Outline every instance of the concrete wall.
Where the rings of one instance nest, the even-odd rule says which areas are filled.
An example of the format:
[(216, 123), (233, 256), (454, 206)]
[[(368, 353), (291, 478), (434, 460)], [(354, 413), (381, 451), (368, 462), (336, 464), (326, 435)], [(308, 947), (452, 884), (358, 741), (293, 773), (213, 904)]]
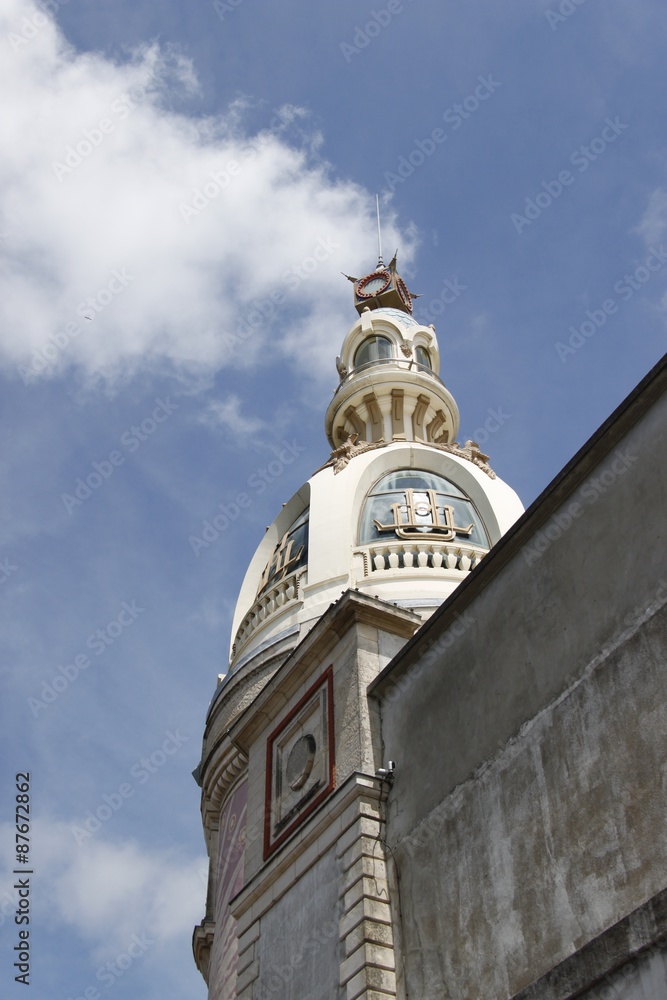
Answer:
[(399, 868), (405, 974), (410, 997), (511, 998), (667, 886), (667, 551), (664, 538), (667, 495), (667, 401), (664, 364), (625, 403), (447, 603), (391, 663), (371, 692), (380, 702), (385, 756), (399, 762), (388, 805), (387, 838)]
[(667, 952), (661, 950), (640, 957), (625, 964), (606, 979), (581, 995), (581, 1000), (634, 1000), (667, 1000)]

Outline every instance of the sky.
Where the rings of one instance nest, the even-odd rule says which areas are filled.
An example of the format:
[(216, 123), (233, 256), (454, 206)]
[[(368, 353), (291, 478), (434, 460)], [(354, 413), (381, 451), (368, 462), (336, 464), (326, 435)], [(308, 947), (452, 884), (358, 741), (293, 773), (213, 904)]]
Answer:
[[(207, 991), (191, 957), (191, 929), (204, 915), (206, 859), (195, 780), (207, 707), (226, 665), (236, 596), (255, 547), (285, 501), (329, 457), (322, 419), (337, 380), (335, 357), (355, 314), (347, 274), (362, 275), (376, 266), (375, 195), (379, 194), (385, 259), (398, 247), (400, 270), (417, 299), (416, 316), (437, 328), (442, 377), (462, 412), (459, 440), (475, 439), (528, 506), (664, 353), (667, 312), (667, 156), (664, 6), (655, 0), (504, 0), (387, 0), (315, 4), (302, 0), (202, 0), (191, 5), (170, 0), (5, 0), (0, 11), (0, 410), (2, 414), (0, 584), (2, 615), (0, 730), (0, 977), (3, 998), (25, 996), (12, 965), (18, 943), (15, 806), (17, 774), (29, 773), (31, 1000), (204, 998)], [(231, 512), (228, 529), (204, 547), (193, 542), (222, 505)], [(252, 495), (249, 507), (234, 507), (239, 492)]]

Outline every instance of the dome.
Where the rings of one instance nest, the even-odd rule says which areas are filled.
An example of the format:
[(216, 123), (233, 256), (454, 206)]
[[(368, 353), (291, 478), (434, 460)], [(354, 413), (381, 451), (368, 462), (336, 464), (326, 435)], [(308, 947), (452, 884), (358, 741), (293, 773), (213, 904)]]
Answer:
[(259, 544), (243, 581), (234, 615), (229, 671), (234, 674), (277, 661), (286, 655), (344, 591), (351, 588), (415, 612), (425, 619), (445, 600), (524, 510), (518, 496), (494, 474), (475, 442), (456, 443), (460, 419), (455, 400), (440, 378), (440, 351), (434, 327), (422, 325), (412, 314), (412, 294), (395, 270), (395, 261), (354, 282), (358, 317), (345, 336), (336, 365), (340, 380), (325, 415), (325, 428), (332, 450), (329, 460), (286, 503)]
[(363, 448), (346, 463), (333, 458), (292, 497), (269, 528), (253, 556), (241, 589), (234, 618), (230, 666), (232, 672), (269, 653), (278, 644), (295, 644), (345, 589), (356, 589), (428, 617), (478, 563), (524, 510), (517, 495), (482, 463), (478, 464), (461, 449), (395, 442), (380, 448)]

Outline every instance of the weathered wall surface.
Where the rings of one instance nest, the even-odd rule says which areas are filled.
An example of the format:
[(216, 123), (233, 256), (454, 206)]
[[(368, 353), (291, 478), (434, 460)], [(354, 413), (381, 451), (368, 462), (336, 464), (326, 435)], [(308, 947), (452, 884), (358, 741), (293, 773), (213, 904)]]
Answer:
[[(378, 704), (366, 699), (366, 691), (398, 646), (419, 627), (418, 615), (349, 591), (332, 606), (231, 729), (226, 738), (247, 758), (248, 812), (244, 858), (244, 883), (229, 902), (221, 896), (217, 909), (212, 955), (217, 960), (217, 944), (228, 915), (234, 918), (237, 937), (235, 996), (242, 1000), (292, 1000), (372, 999), (396, 997), (392, 917), (382, 835), (382, 787), (373, 774), (381, 761)], [(312, 741), (309, 764), (290, 774), (292, 756), (305, 736)], [(220, 966), (213, 961), (210, 996), (217, 996)]]
[(667, 952), (661, 950), (653, 952), (627, 963), (602, 982), (581, 995), (580, 1000), (667, 1000)]
[(303, 1000), (330, 1000), (338, 994), (337, 988), (341, 958), (339, 954), (339, 908), (338, 875), (335, 852), (331, 851), (317, 862), (288, 893), (281, 898), (261, 919), (258, 953), (262, 976), (255, 990), (256, 999), (297, 997)]
[(581, 994), (581, 1000), (634, 1000), (667, 1000), (667, 952), (661, 950), (644, 955), (622, 966), (603, 982)]
[(608, 427), (438, 614), (392, 663), (372, 693), (380, 699), (385, 757), (399, 761), (389, 801), (388, 838), (400, 872), (403, 945), (409, 996), (474, 1000), (511, 997), (667, 886), (667, 561), (665, 539), (667, 499), (667, 398), (654, 392), (652, 405), (646, 410), (647, 392)]

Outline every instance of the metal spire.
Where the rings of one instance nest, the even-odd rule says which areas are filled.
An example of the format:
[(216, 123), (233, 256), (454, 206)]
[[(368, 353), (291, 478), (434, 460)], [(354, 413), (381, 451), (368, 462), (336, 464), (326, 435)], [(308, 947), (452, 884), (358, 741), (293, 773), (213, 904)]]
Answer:
[(377, 227), (378, 251), (378, 262), (376, 270), (385, 267), (382, 256), (381, 239), (380, 213), (379, 210), (379, 195), (376, 193), (376, 205)]

